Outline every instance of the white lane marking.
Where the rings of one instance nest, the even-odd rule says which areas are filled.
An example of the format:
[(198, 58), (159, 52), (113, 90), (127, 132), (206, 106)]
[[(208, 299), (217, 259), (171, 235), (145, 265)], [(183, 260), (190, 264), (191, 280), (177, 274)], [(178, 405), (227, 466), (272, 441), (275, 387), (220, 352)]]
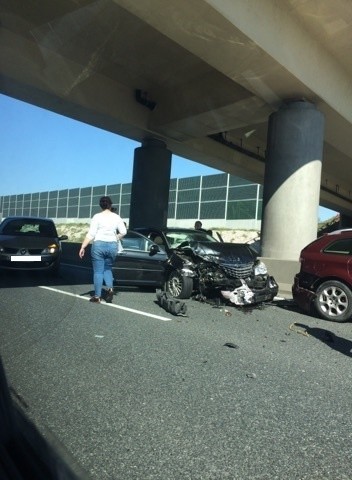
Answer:
[[(137, 310), (132, 308), (124, 307), (123, 306), (110, 303), (101, 303), (101, 305), (102, 305), (122, 310), (126, 311), (140, 315), (149, 317), (157, 319), (163, 321), (171, 321), (172, 319)], [(58, 289), (53, 288), (45, 286), (39, 286), (39, 288), (41, 288), (66, 295), (78, 298), (84, 300), (88, 301), (91, 300), (87, 297), (82, 296), (78, 294), (75, 294)]]
[(82, 266), (74, 264), (70, 264), (61, 262), (62, 267), (63, 266), (75, 268), (79, 269), (92, 270), (92, 267), (86, 266)]

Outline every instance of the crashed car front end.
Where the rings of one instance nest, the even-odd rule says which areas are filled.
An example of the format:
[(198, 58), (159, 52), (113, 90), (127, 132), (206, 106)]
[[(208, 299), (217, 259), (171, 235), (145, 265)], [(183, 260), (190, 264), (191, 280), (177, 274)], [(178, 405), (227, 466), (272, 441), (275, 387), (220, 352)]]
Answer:
[(199, 274), (199, 283), (209, 292), (213, 290), (221, 293), (224, 298), (237, 305), (244, 305), (253, 304), (265, 301), (271, 301), (277, 294), (278, 290), (278, 286), (274, 278), (268, 275), (267, 270), (263, 262), (257, 261), (244, 264), (216, 264), (208, 262), (198, 264)]
[(257, 258), (256, 252), (247, 245), (243, 244), (221, 243), (193, 242), (182, 253), (177, 255), (179, 267), (182, 275), (193, 277), (194, 281), (194, 290), (207, 297), (218, 295), (237, 305), (244, 305), (253, 304), (265, 301), (271, 301), (277, 295), (278, 286), (274, 278), (268, 274), (265, 264)]

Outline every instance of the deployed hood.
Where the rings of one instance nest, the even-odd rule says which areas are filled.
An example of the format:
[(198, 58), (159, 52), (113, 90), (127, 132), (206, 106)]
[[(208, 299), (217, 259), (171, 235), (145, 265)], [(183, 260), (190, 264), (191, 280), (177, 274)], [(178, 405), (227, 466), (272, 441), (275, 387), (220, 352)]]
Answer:
[(242, 244), (219, 242), (190, 242), (190, 247), (194, 253), (206, 259), (212, 260), (210, 259), (216, 260), (220, 263), (231, 264), (236, 264), (253, 263), (256, 259), (256, 254), (248, 245)]

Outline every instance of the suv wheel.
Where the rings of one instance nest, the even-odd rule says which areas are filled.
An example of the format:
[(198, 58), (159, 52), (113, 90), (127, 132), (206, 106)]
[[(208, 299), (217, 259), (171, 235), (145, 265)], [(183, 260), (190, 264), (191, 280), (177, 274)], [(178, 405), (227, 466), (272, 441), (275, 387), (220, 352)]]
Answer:
[(325, 282), (319, 286), (316, 292), (315, 306), (320, 316), (327, 320), (338, 322), (343, 322), (348, 320), (352, 315), (352, 291), (344, 284), (341, 282), (332, 280)]
[(193, 290), (193, 279), (189, 277), (183, 276), (179, 271), (175, 270), (169, 274), (166, 284), (166, 289), (172, 296), (176, 298), (185, 299), (190, 298)]

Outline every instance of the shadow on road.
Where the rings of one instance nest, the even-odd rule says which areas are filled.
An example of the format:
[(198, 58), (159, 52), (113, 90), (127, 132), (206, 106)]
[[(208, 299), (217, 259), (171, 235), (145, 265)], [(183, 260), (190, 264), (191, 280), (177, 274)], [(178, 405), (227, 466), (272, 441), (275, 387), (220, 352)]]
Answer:
[(301, 323), (295, 322), (295, 326), (305, 329), (308, 334), (316, 338), (331, 348), (347, 356), (352, 357), (352, 341), (338, 336), (332, 332), (328, 330), (322, 328), (314, 327), (310, 327), (306, 325)]
[(292, 299), (288, 299), (284, 300), (276, 300), (272, 302), (272, 305), (274, 305), (285, 310), (295, 313), (299, 314), (306, 317), (317, 318), (317, 316), (314, 312), (314, 310), (311, 310), (311, 312), (305, 311), (300, 308)]
[(66, 284), (71, 285), (92, 284), (92, 276), (91, 272), (72, 267), (68, 268), (62, 266), (60, 272), (55, 276), (47, 272), (35, 271), (27, 271), (5, 270), (1, 272), (0, 281), (0, 288), (17, 288), (32, 287), (41, 285), (50, 286), (52, 287)]
[[(274, 300), (271, 304), (283, 309), (294, 312), (301, 313), (302, 313), (302, 311), (296, 303), (291, 299), (287, 299), (283, 300)], [(305, 314), (307, 313), (305, 312), (304, 312)]]
[[(90, 296), (94, 295), (93, 280), (93, 272), (89, 269), (80, 269), (73, 265), (61, 265), (61, 272), (56, 276), (51, 276), (50, 274), (42, 272), (24, 271), (2, 271), (0, 277), (0, 288), (20, 288), (44, 286), (49, 287), (55, 287), (59, 288), (63, 286), (76, 285), (80, 285), (85, 287), (80, 294), (83, 296)], [(122, 292), (134, 292), (138, 291), (145, 292), (151, 292), (155, 293), (155, 287), (140, 287), (132, 286), (114, 285), (114, 289), (115, 293)]]

